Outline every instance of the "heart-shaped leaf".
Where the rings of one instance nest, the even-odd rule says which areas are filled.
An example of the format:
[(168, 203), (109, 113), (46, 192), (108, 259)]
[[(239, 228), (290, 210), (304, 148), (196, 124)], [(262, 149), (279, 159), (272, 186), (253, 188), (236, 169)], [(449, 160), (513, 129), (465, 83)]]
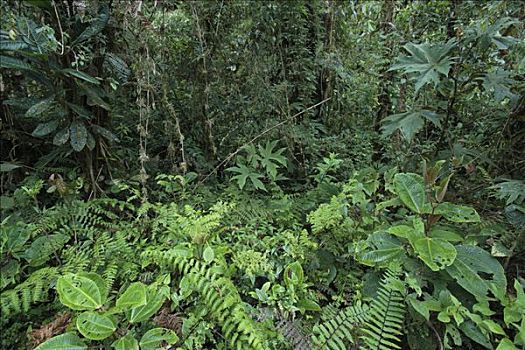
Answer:
[(140, 341), (140, 346), (141, 350), (155, 350), (160, 348), (163, 341), (171, 345), (176, 343), (179, 339), (175, 332), (171, 330), (163, 328), (155, 328), (146, 332), (143, 336)]
[[(107, 294), (107, 290), (102, 289), (100, 285), (100, 281), (96, 281), (87, 274), (83, 275), (70, 273), (59, 278), (57, 282), (57, 290), (61, 303), (74, 310), (94, 310), (100, 308), (106, 300)], [(100, 280), (102, 280), (99, 275)]]
[(146, 287), (147, 286), (140, 282), (137, 282), (130, 285), (122, 295), (118, 298), (116, 302), (116, 306), (120, 308), (132, 308), (140, 306), (145, 305), (147, 301), (146, 296), (147, 291)]
[(76, 325), (79, 332), (85, 337), (92, 340), (101, 340), (111, 336), (117, 327), (115, 323), (112, 319), (107, 316), (95, 312), (89, 311), (83, 313), (79, 315), (76, 321)]
[(65, 350), (84, 350), (88, 348), (88, 347), (76, 334), (72, 333), (66, 333), (54, 337), (49, 339), (34, 349), (35, 350), (58, 350), (56, 349)]

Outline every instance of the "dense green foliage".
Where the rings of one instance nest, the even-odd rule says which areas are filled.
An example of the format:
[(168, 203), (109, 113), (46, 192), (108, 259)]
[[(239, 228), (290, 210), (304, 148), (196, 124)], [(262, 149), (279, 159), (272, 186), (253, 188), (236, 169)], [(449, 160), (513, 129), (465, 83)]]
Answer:
[(221, 349), (264, 350), (403, 349), (426, 350), (461, 349), (525, 349), (525, 7), (523, 1), (409, 0), (360, 1), (356, 0), (234, 1), (11, 0), (1, 2), (0, 62), (1, 126), (0, 349)]

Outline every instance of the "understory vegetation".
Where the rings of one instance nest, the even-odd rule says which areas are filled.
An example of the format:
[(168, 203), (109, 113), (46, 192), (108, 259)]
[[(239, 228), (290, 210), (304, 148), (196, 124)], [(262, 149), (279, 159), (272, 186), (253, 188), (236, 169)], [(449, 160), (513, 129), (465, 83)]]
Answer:
[(414, 0), (348, 1), (329, 0), (247, 1), (7, 0), (0, 3), (1, 178), (0, 303), (1, 349), (100, 349), (133, 350), (165, 349), (274, 350), (405, 349), (422, 350), (465, 349), (517, 350), (525, 347), (525, 4), (521, 1)]

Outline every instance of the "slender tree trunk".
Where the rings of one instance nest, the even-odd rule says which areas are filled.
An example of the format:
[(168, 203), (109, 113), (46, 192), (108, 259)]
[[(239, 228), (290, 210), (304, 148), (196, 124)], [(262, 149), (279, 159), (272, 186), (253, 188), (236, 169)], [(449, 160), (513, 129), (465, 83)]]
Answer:
[[(380, 90), (378, 98), (379, 108), (374, 120), (373, 127), (375, 132), (379, 135), (382, 120), (390, 114), (391, 114), (392, 104), (390, 96), (390, 89), (393, 77), (393, 73), (388, 70), (388, 65), (385, 65), (380, 72), (381, 76)], [(382, 8), (380, 30), (382, 36), (387, 38), (386, 41), (386, 50), (387, 48), (386, 58), (390, 61), (393, 55), (394, 40), (387, 36), (394, 30), (395, 1), (393, 0), (385, 0)], [(374, 145), (374, 149), (373, 160), (380, 160), (382, 153), (382, 147), (380, 142), (376, 142)]]

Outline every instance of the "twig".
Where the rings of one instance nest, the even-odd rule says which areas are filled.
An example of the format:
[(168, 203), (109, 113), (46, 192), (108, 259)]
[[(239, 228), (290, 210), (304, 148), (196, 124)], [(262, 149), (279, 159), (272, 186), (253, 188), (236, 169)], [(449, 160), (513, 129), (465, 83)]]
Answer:
[(277, 128), (293, 119), (323, 104), (331, 99), (331, 96), (299, 112), (287, 119), (272, 126), (256, 136), (249, 141), (244, 144), (235, 151), (231, 153), (222, 161), (203, 179), (195, 186), (197, 186), (205, 182), (212, 174), (216, 172), (219, 168), (227, 163), (246, 146), (252, 143), (275, 128)]
[(439, 350), (443, 350), (443, 346), (441, 337), (438, 332), (434, 326), (431, 321), (427, 321), (427, 325), (432, 329), (438, 341), (439, 346)]
[(59, 17), (55, 1), (53, 1), (53, 5), (59, 28), (61, 36), (61, 55), (65, 54), (64, 53), (64, 40), (63, 29), (62, 29), (60, 17)]

